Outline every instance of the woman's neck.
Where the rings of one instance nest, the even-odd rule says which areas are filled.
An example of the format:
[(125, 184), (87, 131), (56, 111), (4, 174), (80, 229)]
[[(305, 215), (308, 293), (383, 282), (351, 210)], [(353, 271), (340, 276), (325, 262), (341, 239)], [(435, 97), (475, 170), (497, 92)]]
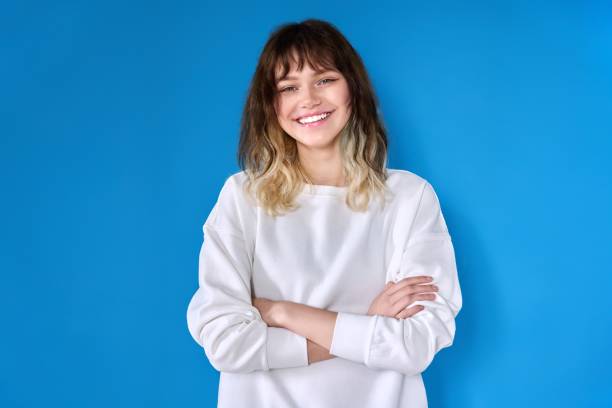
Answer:
[(311, 184), (318, 185), (345, 186), (346, 184), (342, 162), (339, 154), (334, 154), (324, 153), (322, 154), (308, 154), (300, 156), (300, 164), (302, 173), (307, 181)]

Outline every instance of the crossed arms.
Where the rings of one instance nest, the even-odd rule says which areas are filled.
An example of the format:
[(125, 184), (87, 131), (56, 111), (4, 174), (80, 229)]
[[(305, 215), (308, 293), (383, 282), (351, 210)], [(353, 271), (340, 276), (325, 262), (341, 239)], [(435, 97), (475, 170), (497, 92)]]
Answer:
[[(190, 334), (203, 348), (211, 364), (219, 371), (242, 372), (304, 366), (329, 356), (336, 356), (363, 364), (370, 368), (394, 370), (411, 376), (427, 369), (437, 351), (452, 344), (455, 332), (455, 318), (461, 308), (462, 302), (452, 243), (441, 214), (438, 201), (430, 185), (426, 183), (394, 283), (390, 282), (385, 288), (389, 309), (386, 315), (371, 306), (371, 314), (364, 315), (339, 311), (334, 312), (296, 303), (282, 301), (259, 309), (266, 300), (252, 299), (250, 285), (250, 262), (243, 237), (234, 231), (204, 224), (205, 239), (200, 252), (199, 287), (188, 306), (187, 319)], [(399, 294), (398, 287), (405, 288), (415, 280), (409, 278), (431, 276), (439, 289), (432, 299), (417, 300), (418, 305), (400, 309), (398, 314), (389, 312), (398, 301)]]

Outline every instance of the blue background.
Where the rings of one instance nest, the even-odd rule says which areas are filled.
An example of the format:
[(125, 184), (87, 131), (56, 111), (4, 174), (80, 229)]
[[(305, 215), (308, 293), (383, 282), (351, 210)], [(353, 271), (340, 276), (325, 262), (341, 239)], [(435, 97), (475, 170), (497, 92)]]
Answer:
[(612, 364), (610, 207), (612, 112), (612, 8), (607, 1), (421, 2), (332, 3), (327, 1), (249, 3), (181, 1), (11, 2), (0, 13), (0, 103), (2, 219), (0, 320), (0, 407), (160, 407), (215, 406), (218, 376), (187, 331), (186, 306), (197, 285), (197, 256), (202, 240), (202, 226), (226, 177), (238, 170), (236, 159), (240, 113), (257, 57), (271, 30), (280, 23), (314, 17), (334, 22), (362, 56), (373, 81), (390, 135), (390, 167), (408, 169), (428, 179), (437, 191), (455, 246), (464, 300), (454, 345), (440, 352), (424, 376), (431, 407), (514, 407), (523, 406), (604, 407), (612, 404), (609, 368)]

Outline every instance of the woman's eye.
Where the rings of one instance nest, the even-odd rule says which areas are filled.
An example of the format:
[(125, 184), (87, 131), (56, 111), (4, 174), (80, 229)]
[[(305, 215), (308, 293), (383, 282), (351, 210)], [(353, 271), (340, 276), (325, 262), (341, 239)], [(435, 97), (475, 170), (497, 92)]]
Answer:
[(327, 79), (323, 79), (319, 82), (330, 81), (328, 82), (333, 82), (337, 80), (338, 79), (332, 78), (325, 78)]
[[(279, 90), (279, 92), (283, 93), (284, 92), (292, 92), (297, 89), (297, 88), (293, 86), (289, 86)], [(337, 78), (327, 78), (320, 80), (319, 83), (325, 84), (331, 82), (333, 82), (337, 80)]]

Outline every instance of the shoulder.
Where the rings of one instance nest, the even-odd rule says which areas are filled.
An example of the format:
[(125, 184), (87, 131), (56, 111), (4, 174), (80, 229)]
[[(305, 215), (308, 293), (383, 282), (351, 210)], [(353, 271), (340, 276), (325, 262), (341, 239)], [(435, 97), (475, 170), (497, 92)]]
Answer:
[[(438, 197), (432, 185), (425, 178), (407, 170), (393, 169), (388, 169), (388, 175), (387, 184), (394, 195), (396, 208), (400, 212), (396, 216), (395, 222), (402, 227), (410, 226), (404, 231), (411, 231), (415, 234), (424, 231), (431, 233), (447, 233), (448, 231), (442, 212)], [(409, 218), (404, 220), (404, 216)]]
[(218, 202), (222, 205), (227, 205), (231, 203), (238, 204), (245, 199), (244, 187), (248, 177), (244, 171), (240, 171), (231, 174), (225, 178), (225, 180), (219, 194)]
[(219, 193), (215, 204), (205, 223), (206, 226), (232, 231), (243, 231), (248, 220), (253, 219), (254, 213), (253, 207), (248, 200), (244, 191), (244, 185), (248, 175), (243, 171), (233, 173), (226, 177)]
[(387, 185), (392, 194), (395, 199), (396, 204), (405, 208), (405, 206), (412, 206), (415, 211), (421, 208), (426, 207), (439, 208), (439, 200), (435, 189), (427, 179), (410, 171), (401, 169), (387, 169), (388, 172)]
[(388, 168), (387, 171), (388, 176), (386, 182), (388, 188), (394, 195), (409, 196), (420, 195), (429, 183), (425, 178), (410, 171), (402, 169), (394, 169)]
[(227, 177), (225, 182), (226, 184), (230, 184), (232, 186), (237, 186), (241, 187), (243, 186), (247, 179), (247, 175), (245, 171), (239, 171), (234, 173), (233, 173)]

